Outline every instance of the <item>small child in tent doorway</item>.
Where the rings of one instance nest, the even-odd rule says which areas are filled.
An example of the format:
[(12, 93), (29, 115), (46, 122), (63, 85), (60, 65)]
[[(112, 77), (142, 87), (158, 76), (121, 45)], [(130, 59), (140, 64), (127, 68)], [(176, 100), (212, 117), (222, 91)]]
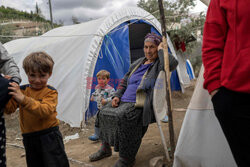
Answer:
[[(96, 78), (97, 76), (98, 85), (96, 85), (95, 90), (95, 92), (93, 92), (91, 97), (91, 101), (95, 101), (97, 102), (97, 106), (98, 110), (97, 115), (99, 114), (101, 108), (105, 105), (112, 100), (113, 94), (115, 93), (115, 89), (109, 85), (108, 84), (108, 83), (110, 79), (110, 74), (108, 71), (104, 70), (101, 70), (97, 73)], [(91, 136), (88, 137), (88, 139), (92, 141), (96, 141), (99, 140), (99, 130), (98, 121), (96, 118), (95, 125), (95, 133)]]

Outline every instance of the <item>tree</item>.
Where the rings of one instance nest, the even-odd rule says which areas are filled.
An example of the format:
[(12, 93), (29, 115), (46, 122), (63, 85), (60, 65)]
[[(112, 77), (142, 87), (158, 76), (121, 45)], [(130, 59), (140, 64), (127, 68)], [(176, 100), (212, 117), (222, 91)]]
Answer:
[(73, 24), (79, 24), (81, 22), (79, 22), (77, 17), (76, 16), (72, 16), (72, 20)]
[(41, 10), (38, 6), (37, 1), (36, 3), (35, 10), (35, 14), (40, 17), (43, 18), (45, 18), (43, 15)]
[(64, 21), (60, 19), (59, 20), (57, 24), (61, 26), (65, 25), (64, 24)]
[[(195, 47), (196, 43), (192, 42), (191, 42), (193, 37), (198, 38), (196, 37), (197, 31), (203, 31), (203, 25), (205, 20), (205, 16), (203, 12), (198, 15), (194, 15), (190, 14), (190, 9), (194, 7), (195, 5), (194, 0), (164, 0), (163, 4), (164, 6), (165, 11), (164, 12), (165, 14), (168, 33), (177, 50), (183, 46), (184, 44), (185, 48), (185, 52), (189, 53), (191, 52), (193, 47)], [(160, 21), (160, 15), (158, 9), (158, 0), (140, 0), (137, 4), (137, 6), (142, 8), (147, 11), (153, 15)]]
[(35, 14), (39, 15), (40, 11), (39, 7), (38, 6), (37, 1), (36, 3), (35, 10)]
[(13, 40), (13, 37), (9, 37), (15, 35), (14, 31), (13, 31), (15, 27), (16, 26), (14, 26), (10, 24), (6, 24), (8, 25), (0, 25), (0, 36), (1, 34), (0, 38), (0, 42), (3, 43), (5, 43), (10, 41)]

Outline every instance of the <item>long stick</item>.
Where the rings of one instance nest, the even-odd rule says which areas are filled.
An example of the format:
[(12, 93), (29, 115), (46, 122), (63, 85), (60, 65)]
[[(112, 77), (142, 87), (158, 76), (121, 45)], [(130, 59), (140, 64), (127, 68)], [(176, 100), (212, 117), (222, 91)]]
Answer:
[(167, 145), (164, 134), (163, 133), (163, 132), (160, 120), (157, 119), (157, 124), (160, 132), (161, 138), (165, 153), (167, 162), (170, 162), (171, 164), (171, 162), (168, 150)]
[(168, 108), (169, 126), (170, 141), (171, 151), (172, 158), (174, 158), (175, 145), (174, 132), (173, 122), (172, 115), (172, 105), (171, 96), (170, 79), (169, 61), (168, 52), (166, 29), (166, 26), (164, 13), (163, 4), (162, 0), (158, 0), (159, 8), (160, 12), (161, 24), (163, 39), (163, 43), (164, 47), (163, 52), (164, 50), (164, 60), (165, 72), (167, 81), (166, 92), (167, 93), (166, 97)]
[(51, 27), (54, 28), (53, 23), (52, 9), (51, 0), (49, 0), (49, 4), (50, 14), (51, 23)]

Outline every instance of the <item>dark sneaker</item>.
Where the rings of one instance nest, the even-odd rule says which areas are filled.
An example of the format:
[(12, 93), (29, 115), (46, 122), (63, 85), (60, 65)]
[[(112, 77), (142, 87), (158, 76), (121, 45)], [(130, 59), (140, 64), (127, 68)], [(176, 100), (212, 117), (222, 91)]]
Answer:
[(89, 160), (92, 162), (93, 161), (97, 161), (102, 159), (106, 157), (108, 157), (112, 155), (112, 151), (111, 150), (105, 151), (102, 149), (98, 150), (95, 154), (94, 152), (93, 154), (89, 156)]
[(123, 158), (120, 157), (118, 161), (116, 161), (115, 165), (112, 167), (133, 167), (134, 163), (135, 165), (135, 160), (130, 160)]

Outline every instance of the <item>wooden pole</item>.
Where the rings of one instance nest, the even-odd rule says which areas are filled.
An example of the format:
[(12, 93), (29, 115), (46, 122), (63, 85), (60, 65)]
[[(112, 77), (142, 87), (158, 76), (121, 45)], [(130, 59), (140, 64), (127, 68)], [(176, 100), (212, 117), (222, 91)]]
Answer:
[(172, 159), (174, 159), (175, 144), (174, 133), (173, 121), (172, 114), (172, 105), (171, 96), (170, 79), (169, 61), (168, 52), (167, 39), (166, 30), (166, 26), (164, 12), (163, 4), (162, 0), (158, 0), (159, 9), (160, 13), (161, 26), (163, 39), (163, 43), (164, 47), (163, 46), (164, 56), (164, 62), (166, 78), (167, 82), (166, 91), (166, 98), (168, 107), (169, 127), (170, 140), (171, 152)]
[(49, 6), (50, 12), (51, 26), (53, 29), (53, 20), (52, 11), (51, 0), (49, 0)]

